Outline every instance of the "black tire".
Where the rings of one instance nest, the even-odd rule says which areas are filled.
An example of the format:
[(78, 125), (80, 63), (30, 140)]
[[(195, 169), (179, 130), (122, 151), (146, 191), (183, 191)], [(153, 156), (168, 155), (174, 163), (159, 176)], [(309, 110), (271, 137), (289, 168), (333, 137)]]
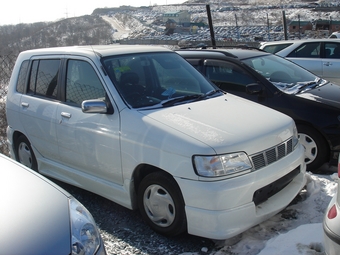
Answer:
[(16, 160), (22, 164), (36, 171), (38, 170), (37, 166), (37, 162), (33, 151), (30, 143), (27, 138), (23, 135), (19, 136), (18, 139), (17, 138), (15, 146)]
[(326, 163), (329, 156), (329, 147), (327, 143), (323, 137), (314, 129), (307, 126), (301, 125), (297, 126), (298, 131), (298, 135), (300, 143), (304, 146), (305, 150), (305, 161), (307, 166), (307, 170), (313, 172), (318, 172), (318, 169), (325, 163)]
[(170, 176), (161, 172), (155, 172), (146, 176), (141, 182), (138, 189), (138, 203), (139, 209), (144, 220), (155, 232), (168, 236), (176, 236), (187, 230), (187, 224), (184, 206), (184, 201), (179, 188), (175, 180)]

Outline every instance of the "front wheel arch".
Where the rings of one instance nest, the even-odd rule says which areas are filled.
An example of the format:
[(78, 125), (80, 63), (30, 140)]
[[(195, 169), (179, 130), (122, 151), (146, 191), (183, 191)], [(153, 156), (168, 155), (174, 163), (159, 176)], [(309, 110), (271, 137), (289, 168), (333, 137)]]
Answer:
[(330, 152), (329, 146), (327, 142), (321, 134), (317, 130), (312, 127), (305, 125), (297, 124), (298, 135), (300, 143), (304, 146), (305, 150), (305, 161), (307, 166), (307, 170), (313, 172), (317, 172), (320, 167), (325, 163), (326, 163), (329, 158)]
[(185, 211), (185, 203), (180, 189), (174, 178), (168, 173), (161, 171), (156, 171), (146, 175), (141, 181), (137, 193), (137, 201), (139, 210), (144, 220), (155, 232), (168, 236), (176, 236), (186, 231), (187, 227), (187, 223)]

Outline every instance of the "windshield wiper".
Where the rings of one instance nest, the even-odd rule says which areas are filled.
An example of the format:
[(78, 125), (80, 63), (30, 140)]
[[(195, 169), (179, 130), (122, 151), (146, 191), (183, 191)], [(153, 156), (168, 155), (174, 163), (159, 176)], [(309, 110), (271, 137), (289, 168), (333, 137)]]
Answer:
[(318, 80), (302, 83), (299, 84), (303, 85), (298, 88), (298, 93), (301, 93), (307, 90), (312, 89), (318, 86), (322, 80), (321, 78), (316, 79)]
[(165, 100), (161, 102), (162, 106), (165, 107), (175, 105), (177, 103), (178, 103), (190, 100), (199, 98), (202, 95), (198, 94), (193, 94), (195, 95), (190, 95), (178, 97), (170, 99)]
[(184, 96), (174, 98), (162, 101), (161, 103), (163, 107), (166, 107), (174, 105), (178, 103), (179, 103), (191, 100), (193, 101), (197, 101), (205, 99), (217, 93), (221, 93), (223, 91), (221, 90), (213, 90), (203, 94), (196, 94)]

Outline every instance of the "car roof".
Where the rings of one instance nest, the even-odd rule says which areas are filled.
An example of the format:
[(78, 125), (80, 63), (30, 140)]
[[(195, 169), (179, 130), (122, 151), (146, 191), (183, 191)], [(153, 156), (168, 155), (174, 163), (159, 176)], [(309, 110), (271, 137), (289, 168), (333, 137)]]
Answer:
[(21, 55), (28, 55), (35, 56), (33, 55), (60, 54), (65, 54), (78, 55), (89, 56), (98, 55), (103, 57), (113, 55), (117, 55), (133, 53), (140, 53), (163, 52), (171, 52), (171, 50), (164, 47), (158, 46), (129, 45), (112, 44), (114, 45), (94, 45), (78, 46), (56, 47), (51, 48), (35, 49), (22, 52)]
[(293, 44), (301, 44), (307, 42), (340, 42), (340, 40), (338, 39), (323, 38), (321, 39), (311, 39), (293, 40), (289, 40), (273, 41), (263, 42), (261, 43), (261, 47), (263, 47), (269, 45), (286, 44), (288, 43)]
[(188, 57), (196, 57), (194, 56), (201, 57), (229, 57), (241, 60), (249, 58), (262, 56), (266, 55), (270, 55), (270, 53), (265, 52), (261, 50), (256, 49), (238, 48), (231, 48), (229, 49), (221, 48), (219, 49), (186, 49), (176, 50), (176, 53), (177, 52), (183, 56)]

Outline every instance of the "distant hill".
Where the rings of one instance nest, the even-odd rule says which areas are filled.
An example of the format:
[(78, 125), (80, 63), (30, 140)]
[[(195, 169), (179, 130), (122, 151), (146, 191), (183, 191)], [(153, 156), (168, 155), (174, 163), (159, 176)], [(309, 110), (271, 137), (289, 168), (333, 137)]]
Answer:
[(15, 55), (24, 50), (36, 48), (53, 47), (76, 45), (82, 45), (107, 44), (111, 43), (113, 30), (111, 26), (100, 17), (95, 15), (88, 15), (79, 17), (65, 19), (55, 22), (42, 22), (27, 24), (10, 25), (0, 26), (0, 55), (16, 54)]

